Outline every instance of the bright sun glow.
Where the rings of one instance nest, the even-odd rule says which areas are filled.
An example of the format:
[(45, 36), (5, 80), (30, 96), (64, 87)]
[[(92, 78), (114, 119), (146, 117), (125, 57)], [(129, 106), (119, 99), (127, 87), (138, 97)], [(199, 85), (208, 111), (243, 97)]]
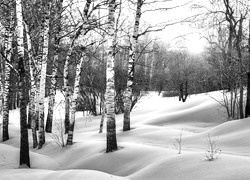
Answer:
[(204, 49), (204, 40), (201, 39), (197, 36), (193, 36), (189, 37), (189, 38), (186, 43), (186, 46), (190, 53), (194, 54), (198, 54), (202, 52)]

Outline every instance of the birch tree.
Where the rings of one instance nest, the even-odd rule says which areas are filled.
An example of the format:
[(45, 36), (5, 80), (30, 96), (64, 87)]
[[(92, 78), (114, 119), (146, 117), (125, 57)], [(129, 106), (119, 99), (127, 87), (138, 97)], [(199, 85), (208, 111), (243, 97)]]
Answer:
[(117, 150), (116, 129), (115, 112), (114, 101), (115, 103), (115, 98), (114, 77), (114, 65), (115, 55), (114, 48), (116, 39), (115, 38), (115, 13), (116, 1), (114, 0), (109, 0), (108, 2), (108, 6), (109, 14), (108, 12), (107, 33), (107, 54), (106, 75), (106, 92), (105, 96), (107, 113), (107, 142), (106, 153), (111, 152)]
[(138, 34), (140, 21), (141, 15), (141, 8), (143, 4), (143, 2), (142, 0), (138, 0), (137, 2), (137, 6), (135, 20), (134, 26), (132, 39), (129, 56), (128, 69), (127, 86), (124, 95), (124, 116), (123, 127), (123, 131), (127, 131), (130, 130), (130, 113), (132, 102), (132, 89), (134, 82), (134, 74), (136, 53), (136, 49), (138, 42)]
[(77, 32), (73, 38), (72, 40), (68, 51), (67, 54), (64, 66), (64, 86), (65, 104), (65, 122), (64, 120), (65, 128), (65, 133), (68, 133), (69, 127), (69, 114), (70, 92), (69, 75), (69, 61), (74, 47), (75, 41), (80, 34), (81, 30), (82, 30), (82, 26), (80, 26)]
[(77, 104), (77, 98), (79, 93), (80, 85), (80, 78), (81, 70), (84, 58), (83, 54), (81, 54), (80, 61), (77, 65), (76, 70), (76, 74), (74, 88), (72, 101), (70, 107), (70, 119), (68, 135), (67, 140), (67, 145), (72, 145), (73, 143), (73, 136), (75, 121), (75, 116)]
[[(76, 71), (76, 75), (75, 80), (73, 92), (71, 103), (69, 103), (69, 97), (70, 95), (68, 91), (67, 93), (66, 100), (68, 100), (64, 103), (66, 104), (65, 107), (66, 108), (69, 108), (69, 121), (68, 130), (67, 145), (72, 145), (73, 143), (73, 136), (75, 121), (75, 116), (77, 104), (77, 98), (79, 94), (80, 86), (80, 76), (83, 62), (84, 58), (83, 52), (81, 52), (80, 61), (77, 65)], [(88, 19), (88, 14), (91, 2), (93, 1), (91, 0), (87, 0), (87, 1), (84, 8), (83, 20), (83, 24), (81, 28), (79, 29), (78, 30), (74, 38), (76, 39), (81, 33), (82, 28), (84, 30), (83, 34), (85, 34), (87, 33)], [(67, 91), (69, 90), (68, 80), (68, 77), (67, 77), (65, 82), (67, 86), (65, 86)], [(67, 116), (68, 119), (68, 115), (66, 115), (68, 110), (68, 109), (67, 110), (65, 114), (65, 121)], [(86, 51), (84, 50), (87, 48), (83, 47), (81, 49), (82, 51)], [(67, 71), (68, 71), (68, 67), (65, 67)], [(68, 75), (68, 73), (69, 72), (63, 71), (67, 73), (65, 74)], [(71, 51), (72, 53), (72, 48)]]
[(38, 29), (39, 33), (38, 44), (38, 48), (36, 56), (37, 67), (36, 76), (36, 102), (35, 106), (36, 114), (36, 125), (37, 131), (39, 128), (39, 113), (40, 107), (39, 103), (40, 101), (39, 99), (40, 95), (40, 91), (41, 75), (42, 69), (41, 71), (42, 65), (43, 52), (44, 40), (44, 30), (42, 26), (43, 25), (39, 25)]
[(60, 38), (61, 24), (61, 20), (62, 6), (63, 0), (59, 0), (58, 2), (56, 1), (54, 2), (56, 7), (55, 24), (56, 28), (55, 29), (54, 42), (54, 46), (55, 50), (54, 51), (53, 64), (51, 82), (50, 92), (49, 99), (48, 115), (47, 116), (46, 126), (45, 131), (51, 133), (52, 131), (53, 113), (54, 104), (55, 104), (56, 85), (56, 78), (58, 65), (59, 57), (59, 52)]
[(45, 8), (44, 12), (43, 33), (44, 40), (43, 47), (42, 65), (41, 70), (40, 86), (39, 95), (39, 129), (38, 133), (39, 141), (38, 148), (42, 148), (42, 147), (45, 142), (44, 123), (44, 105), (45, 93), (46, 75), (47, 66), (48, 52), (49, 34), (49, 29), (50, 11), (50, 2), (49, 4), (48, 2), (44, 4)]
[(33, 148), (36, 148), (38, 144), (37, 139), (36, 122), (37, 124), (36, 119), (35, 103), (36, 87), (36, 83), (34, 75), (35, 70), (34, 69), (34, 58), (32, 50), (32, 46), (31, 41), (29, 29), (28, 25), (25, 23), (24, 22), (25, 26), (26, 34), (28, 53), (29, 61), (30, 81), (31, 87), (30, 91), (29, 102), (29, 110), (28, 119), (30, 119), (31, 126), (32, 132), (33, 144)]
[[(83, 29), (87, 22), (88, 14), (89, 10), (92, 0), (87, 0), (84, 8), (83, 17), (83, 24), (77, 27), (77, 29), (71, 41), (69, 49), (67, 53), (67, 54), (64, 66), (64, 85), (65, 103), (65, 133), (68, 133), (70, 121), (69, 122), (70, 106), (70, 99), (71, 93), (70, 93), (69, 74), (69, 61), (73, 51), (74, 45), (75, 47), (75, 42), (77, 39), (81, 34)], [(84, 32), (83, 34), (85, 34)], [(86, 29), (85, 30), (86, 32)]]
[(20, 0), (16, 0), (16, 12), (17, 24), (16, 28), (17, 32), (17, 40), (18, 60), (18, 65), (19, 81), (20, 109), (20, 127), (21, 131), (20, 154), (20, 167), (30, 167), (29, 148), (28, 134), (27, 121), (26, 109), (26, 105), (25, 98), (26, 100), (25, 93), (26, 93), (25, 88), (25, 78), (26, 76), (24, 58), (24, 51), (23, 38), (24, 40), (23, 31), (23, 26), (22, 5), (22, 1)]
[(8, 129), (9, 121), (9, 96), (10, 78), (10, 66), (12, 50), (13, 32), (13, 9), (10, 5), (9, 10), (10, 8), (8, 15), (9, 13), (9, 20), (10, 21), (6, 22), (5, 31), (5, 41), (4, 45), (5, 45), (4, 57), (5, 61), (4, 66), (4, 84), (3, 100), (3, 127), (2, 140), (5, 141), (9, 139), (9, 133)]

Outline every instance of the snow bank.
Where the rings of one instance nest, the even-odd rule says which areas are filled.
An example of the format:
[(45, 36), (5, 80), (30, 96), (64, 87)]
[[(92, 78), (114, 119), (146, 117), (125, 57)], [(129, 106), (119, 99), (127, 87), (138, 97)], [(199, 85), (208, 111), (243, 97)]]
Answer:
[[(74, 135), (74, 144), (61, 150), (47, 133), (46, 138), (46, 143), (43, 149), (39, 150), (31, 148), (31, 164), (33, 169), (17, 169), (19, 156), (19, 134), (18, 117), (17, 112), (13, 112), (11, 121), (10, 132), (11, 139), (4, 143), (0, 143), (0, 179), (96, 179), (117, 179), (154, 180), (158, 179), (181, 180), (196, 180), (225, 179), (229, 180), (242, 179), (249, 179), (250, 175), (250, 142), (248, 138), (250, 135), (250, 118), (240, 120), (226, 121), (225, 111), (210, 96), (220, 96), (220, 92), (212, 92), (214, 93), (194, 95), (188, 98), (186, 103), (179, 102), (177, 97), (167, 98), (162, 98), (155, 93), (151, 93), (140, 101), (137, 107), (131, 114), (131, 131), (122, 132), (122, 115), (116, 116), (117, 126), (117, 137), (119, 150), (111, 153), (105, 153), (106, 141), (105, 125), (103, 134), (98, 133), (100, 117), (83, 117), (79, 112), (77, 116), (76, 127)], [(221, 154), (217, 160), (211, 162), (205, 159), (204, 153), (208, 150), (208, 144), (207, 140), (208, 134), (216, 143), (217, 147), (221, 149)], [(57, 106), (55, 115), (55, 119), (61, 119), (63, 112), (62, 95), (57, 96)], [(180, 134), (182, 134), (182, 153), (178, 155), (175, 147), (176, 139), (180, 138)], [(32, 146), (30, 138), (30, 148)]]

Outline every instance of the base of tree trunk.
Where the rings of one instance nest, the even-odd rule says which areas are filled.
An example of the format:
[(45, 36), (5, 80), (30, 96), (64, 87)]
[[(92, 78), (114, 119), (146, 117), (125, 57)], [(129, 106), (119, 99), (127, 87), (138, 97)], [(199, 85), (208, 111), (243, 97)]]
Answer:
[(45, 131), (48, 133), (52, 133), (52, 118), (51, 120), (50, 116), (48, 116), (46, 124)]
[(3, 130), (3, 134), (2, 139), (3, 142), (9, 140), (8, 125), (5, 129), (5, 127), (2, 128), (7, 130)]
[(67, 140), (66, 145), (72, 145), (73, 143), (73, 132), (68, 131), (70, 132), (68, 132), (68, 136)]
[(107, 144), (106, 153), (112, 152), (117, 150), (118, 149), (117, 144), (116, 135), (116, 131), (114, 130), (109, 130), (109, 132), (107, 132)]
[(131, 129), (130, 126), (130, 121), (128, 122), (124, 122), (123, 127), (123, 131), (129, 131)]

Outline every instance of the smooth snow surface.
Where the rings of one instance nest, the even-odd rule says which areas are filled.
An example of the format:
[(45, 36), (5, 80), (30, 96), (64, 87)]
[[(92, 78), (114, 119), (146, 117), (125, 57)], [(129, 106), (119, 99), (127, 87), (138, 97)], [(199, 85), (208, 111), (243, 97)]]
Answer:
[[(122, 132), (122, 115), (116, 116), (117, 124), (117, 137), (119, 150), (111, 153), (105, 153), (106, 142), (105, 125), (103, 134), (98, 133), (100, 117), (83, 117), (83, 112), (78, 112), (73, 145), (69, 147), (59, 148), (53, 139), (54, 135), (46, 134), (46, 143), (42, 149), (32, 149), (32, 140), (30, 131), (30, 156), (32, 169), (22, 169), (18, 168), (19, 156), (19, 124), (18, 120), (19, 114), (17, 110), (11, 112), (10, 119), (10, 140), (0, 144), (0, 179), (29, 179), (33, 180), (46, 179), (56, 179), (61, 180), (76, 179), (85, 179), (89, 180), (96, 179), (105, 180), (112, 179), (155, 180), (159, 179), (166, 180), (250, 180), (250, 118), (239, 120), (227, 121), (225, 112), (211, 96), (216, 97), (220, 96), (220, 92), (212, 92), (207, 94), (192, 95), (185, 103), (179, 102), (177, 97), (169, 98), (163, 98), (152, 92), (141, 100), (131, 115), (131, 131)], [(56, 99), (57, 103), (54, 117), (56, 124), (53, 130), (55, 134), (59, 134), (60, 120), (64, 117), (63, 102), (62, 104), (63, 97), (59, 94)], [(222, 151), (217, 160), (212, 161), (208, 161), (205, 156), (208, 149), (208, 136), (215, 141), (217, 148)], [(176, 140), (182, 134), (182, 151), (180, 155), (175, 147)]]

